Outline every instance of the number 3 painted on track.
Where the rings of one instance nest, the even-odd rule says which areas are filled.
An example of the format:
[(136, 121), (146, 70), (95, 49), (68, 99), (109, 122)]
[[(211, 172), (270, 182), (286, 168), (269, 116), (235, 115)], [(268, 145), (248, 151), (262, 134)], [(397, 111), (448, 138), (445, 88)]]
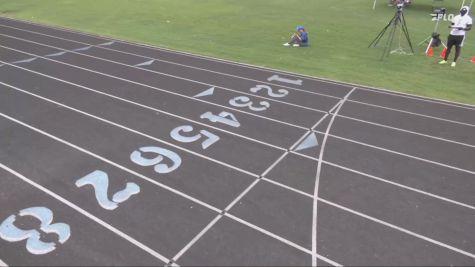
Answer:
[[(26, 249), (31, 253), (37, 255), (41, 255), (49, 253), (56, 249), (56, 244), (53, 242), (44, 242), (40, 240), (41, 236), (40, 232), (36, 230), (24, 230), (17, 228), (14, 224), (17, 216), (12, 215), (5, 219), (0, 226), (0, 238), (1, 238), (9, 242), (17, 242), (27, 240), (26, 245)], [(69, 225), (62, 223), (51, 224), (53, 220), (53, 213), (50, 209), (43, 207), (34, 207), (30, 208), (24, 209), (19, 212), (19, 216), (31, 216), (37, 218), (41, 223), (40, 229), (47, 234), (53, 233), (57, 235), (59, 244), (64, 244), (70, 237), (70, 229)]]

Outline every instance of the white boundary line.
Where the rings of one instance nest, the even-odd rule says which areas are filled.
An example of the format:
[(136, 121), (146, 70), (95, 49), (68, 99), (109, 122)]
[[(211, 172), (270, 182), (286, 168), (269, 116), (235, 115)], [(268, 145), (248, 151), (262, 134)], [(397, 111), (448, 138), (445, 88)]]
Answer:
[[(41, 56), (20, 50), (0, 45), (0, 47), (10, 50), (29, 55), (34, 57), (61, 64), (84, 70), (90, 72), (115, 79), (130, 83), (149, 88), (154, 90), (163, 92), (169, 94), (178, 96), (192, 100), (223, 108), (251, 116), (293, 127), (306, 130), (306, 127), (287, 122), (282, 121), (246, 111), (228, 106), (223, 105), (193, 97), (174, 92), (172, 89), (171, 91), (137, 82), (123, 78), (93, 70), (81, 67), (49, 58)], [(126, 67), (136, 68), (139, 70), (143, 70), (143, 69), (136, 67), (99, 58), (95, 58), (104, 61), (108, 61), (114, 64), (124, 65)], [(71, 53), (93, 58), (95, 57), (68, 50), (61, 49), (62, 50)], [(37, 43), (40, 45), (50, 47), (56, 49), (60, 49), (52, 46)], [(34, 43), (36, 42), (26, 41), (29, 42)]]
[[(323, 156), (324, 155), (325, 147), (331, 127), (338, 113), (348, 98), (356, 89), (355, 86), (338, 104), (336, 109), (333, 114), (327, 127), (321, 146), (315, 178), (314, 190), (313, 201), (312, 229), (312, 254), (315, 255), (317, 254), (317, 224), (318, 208), (318, 204), (317, 200), (319, 196), (319, 185), (321, 173)], [(317, 266), (317, 258), (314, 256), (312, 259), (312, 266)]]
[[(400, 184), (396, 183), (368, 174), (351, 169), (344, 166), (329, 162), (323, 160), (323, 162), (341, 169), (349, 171), (374, 179), (388, 183), (420, 193), (440, 199), (450, 202), (454, 204), (458, 205), (472, 209), (475, 209), (474, 207), (463, 203), (459, 202), (443, 197), (430, 193), (417, 189)], [(296, 151), (292, 151), (296, 144), (300, 143), (300, 141), (307, 136), (311, 132), (308, 132), (300, 138), (292, 147), (289, 152), (309, 159), (315, 161), (319, 160), (315, 158)], [(26, 91), (4, 83), (1, 83), (11, 88), (16, 89), (31, 95), (35, 96), (35, 95)], [(323, 120), (328, 114), (325, 115), (314, 127), (323, 121)], [(362, 145), (362, 144), (352, 140), (344, 139), (345, 141), (354, 142), (358, 143), (358, 144)], [(276, 148), (281, 150), (285, 150), (284, 148), (276, 147)], [(340, 137), (329, 135), (335, 138), (340, 138)], [(374, 147), (372, 148), (379, 149), (383, 148)], [(404, 154), (401, 156), (409, 156)], [(55, 103), (60, 103), (58, 102), (52, 101)], [(39, 98), (47, 99), (43, 97)], [(394, 151), (388, 151), (392, 153)], [(417, 159), (423, 161), (423, 159)], [(249, 139), (252, 141), (254, 139)], [(366, 144), (362, 146), (367, 146)], [(433, 163), (432, 161), (428, 163)], [(262, 143), (256, 140), (255, 141)], [(93, 91), (95, 90), (89, 89)], [(263, 143), (265, 145), (267, 143)], [(337, 107), (337, 105), (334, 106)]]
[(8, 267), (8, 265), (0, 259), (0, 267)]
[(46, 188), (39, 184), (29, 179), (17, 172), (1, 163), (0, 164), (0, 168), (1, 168), (8, 172), (27, 183), (38, 189), (59, 201), (64, 204), (75, 210), (89, 219), (97, 223), (112, 232), (131, 243), (142, 250), (146, 252), (165, 263), (169, 263), (169, 259), (157, 252), (140, 242), (97, 217), (81, 208), (73, 203), (67, 200)]
[[(198, 70), (217, 74), (230, 77), (266, 84), (278, 87), (292, 90), (297, 91), (308, 94), (312, 94), (337, 99), (342, 99), (339, 97), (325, 94), (293, 87), (273, 83), (268, 81), (264, 81), (226, 73), (221, 72), (183, 64), (170, 61), (153, 57), (150, 57), (143, 55), (125, 51), (111, 48), (109, 46), (101, 45), (102, 44), (95, 45), (90, 43), (78, 41), (66, 38), (59, 37), (35, 31), (28, 30), (10, 26), (0, 24), (0, 27), (10, 28), (13, 29), (45, 36), (57, 39), (80, 44), (85, 45), (93, 46), (94, 47), (129, 55), (140, 57), (146, 60), (152, 60), (160, 62), (163, 62), (175, 65)], [(7, 36), (15, 37), (11, 35), (3, 34)], [(166, 73), (158, 72), (162, 74), (167, 75)], [(276, 99), (270, 98), (268, 98), (274, 100)]]
[(394, 95), (396, 96), (405, 97), (438, 104), (473, 110), (475, 110), (475, 105), (435, 98), (421, 96), (403, 92), (399, 92), (386, 89), (353, 83), (343, 82), (330, 79), (314, 77), (315, 76), (306, 75), (284, 70), (274, 69), (269, 67), (236, 62), (235, 61), (227, 60), (205, 55), (198, 55), (187, 52), (179, 51), (168, 48), (160, 47), (146, 44), (142, 44), (124, 40), (116, 39), (107, 36), (103, 36), (96, 34), (83, 32), (55, 25), (46, 25), (27, 20), (14, 19), (0, 16), (0, 18), (18, 23), (23, 23), (32, 25), (46, 29), (52, 29), (76, 34), (80, 36), (82, 35), (105, 40), (119, 42), (128, 45), (147, 48), (158, 51), (164, 51), (180, 55), (203, 59), (236, 66), (264, 71), (269, 71), (305, 78), (310, 80), (350, 87), (357, 87), (360, 89), (365, 89), (369, 91), (373, 91), (377, 93)]

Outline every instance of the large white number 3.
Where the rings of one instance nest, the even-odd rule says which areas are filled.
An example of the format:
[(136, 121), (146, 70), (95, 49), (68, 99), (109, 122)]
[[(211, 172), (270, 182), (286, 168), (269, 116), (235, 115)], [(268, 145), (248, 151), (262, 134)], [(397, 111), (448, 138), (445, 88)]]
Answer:
[(261, 101), (258, 103), (262, 106), (260, 107), (254, 107), (252, 102), (249, 97), (243, 96), (239, 96), (229, 100), (229, 104), (233, 105), (231, 106), (242, 107), (247, 107), (251, 110), (256, 111), (263, 111), (269, 108), (270, 107), (270, 103), (266, 101)]
[[(133, 151), (131, 155), (130, 154), (130, 159), (135, 163), (141, 166), (153, 166), (155, 165), (154, 169), (156, 173), (164, 174), (172, 172), (180, 166), (182, 161), (179, 155), (172, 151), (163, 148), (150, 146), (148, 147), (142, 147), (137, 150)], [(142, 157), (142, 153), (153, 153), (158, 155), (154, 158), (150, 159), (143, 156)], [(164, 159), (165, 156), (173, 162), (171, 166), (161, 163)]]
[[(1, 238), (9, 242), (18, 242), (23, 240), (27, 240), (26, 245), (26, 249), (31, 253), (37, 255), (41, 255), (49, 253), (56, 249), (56, 244), (53, 242), (44, 242), (40, 240), (41, 236), (40, 232), (36, 230), (24, 230), (17, 228), (14, 224), (17, 216), (13, 215), (4, 220), (0, 226), (0, 238)], [(51, 224), (53, 220), (53, 213), (50, 209), (43, 207), (32, 207), (20, 211), (18, 216), (32, 216), (41, 221), (40, 230), (47, 234), (51, 234), (53, 233), (57, 235), (59, 244), (64, 244), (70, 237), (70, 229), (69, 225), (62, 223)]]

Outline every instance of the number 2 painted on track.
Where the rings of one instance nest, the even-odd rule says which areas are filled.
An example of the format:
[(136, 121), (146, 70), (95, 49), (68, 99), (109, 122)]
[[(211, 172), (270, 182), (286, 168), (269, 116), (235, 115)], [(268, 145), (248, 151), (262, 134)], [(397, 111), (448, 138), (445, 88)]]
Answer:
[(133, 183), (127, 183), (126, 188), (114, 194), (112, 198), (112, 201), (108, 199), (108, 195), (109, 179), (108, 175), (104, 171), (97, 170), (79, 179), (75, 183), (77, 187), (82, 187), (86, 185), (90, 185), (94, 188), (96, 199), (101, 207), (107, 210), (113, 210), (117, 208), (119, 204), (128, 200), (131, 196), (140, 193), (140, 188), (137, 184)]
[[(41, 241), (41, 233), (38, 231), (33, 229), (29, 230), (18, 229), (14, 224), (17, 218), (17, 215), (11, 215), (0, 224), (0, 238), (9, 242), (18, 242), (26, 240), (26, 248), (29, 253), (36, 255), (42, 255), (50, 253), (56, 249), (56, 242), (45, 242)], [(63, 244), (70, 238), (71, 234), (69, 225), (64, 223), (58, 223), (52, 224), (53, 220), (53, 212), (49, 209), (45, 207), (32, 207), (30, 208), (24, 209), (19, 212), (19, 216), (30, 216), (34, 217), (40, 221), (40, 230), (45, 233), (50, 234), (56, 234), (59, 244)]]
[(277, 92), (279, 93), (275, 93), (271, 87), (267, 85), (256, 85), (256, 87), (251, 88), (250, 91), (254, 93), (256, 93), (264, 89), (265, 90), (267, 91), (268, 96), (276, 98), (281, 98), (287, 96), (289, 93), (289, 91), (284, 89), (278, 89)]

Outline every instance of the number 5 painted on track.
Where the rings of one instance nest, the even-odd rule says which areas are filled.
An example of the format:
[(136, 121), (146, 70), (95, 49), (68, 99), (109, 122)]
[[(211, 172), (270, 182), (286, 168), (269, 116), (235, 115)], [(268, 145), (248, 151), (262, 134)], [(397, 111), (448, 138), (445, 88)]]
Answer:
[(180, 142), (187, 143), (195, 142), (204, 136), (208, 138), (207, 139), (201, 143), (203, 149), (206, 149), (220, 139), (218, 136), (206, 130), (201, 130), (200, 133), (190, 137), (181, 135), (181, 132), (188, 133), (192, 132), (193, 131), (193, 127), (189, 125), (185, 125), (183, 126), (179, 126), (172, 130), (170, 134), (172, 138)]

